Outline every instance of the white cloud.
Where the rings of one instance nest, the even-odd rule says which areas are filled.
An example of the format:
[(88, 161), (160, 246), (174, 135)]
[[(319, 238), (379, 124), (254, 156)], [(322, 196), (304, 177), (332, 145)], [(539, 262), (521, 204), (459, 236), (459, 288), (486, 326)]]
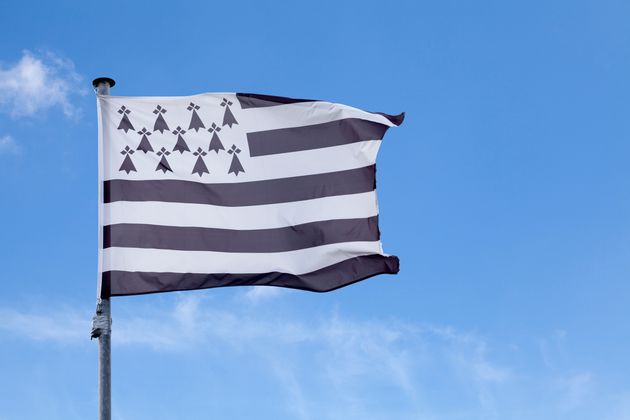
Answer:
[(456, 330), (451, 327), (444, 327), (438, 328), (432, 327), (431, 330), (439, 336), (444, 338), (450, 345), (450, 350), (449, 357), (458, 372), (462, 373), (468, 377), (475, 387), (477, 400), (480, 406), (485, 410), (489, 412), (493, 412), (496, 410), (493, 389), (507, 382), (511, 376), (511, 372), (506, 368), (490, 362), (488, 357), (487, 342), (474, 334), (461, 332)]
[(38, 341), (43, 340), (66, 344), (76, 344), (89, 338), (90, 317), (87, 312), (82, 314), (64, 309), (55, 308), (54, 313), (34, 312), (26, 312), (5, 308), (0, 308), (0, 333), (5, 332)]
[(0, 138), (0, 155), (5, 154), (18, 154), (21, 152), (21, 148), (15, 140), (11, 136), (7, 135)]
[(14, 117), (36, 116), (52, 107), (60, 107), (67, 117), (72, 117), (76, 115), (77, 109), (72, 103), (71, 98), (75, 95), (88, 93), (81, 86), (82, 77), (75, 70), (73, 62), (46, 51), (38, 55), (25, 50), (20, 60), (12, 66), (0, 67), (0, 108)]
[(588, 395), (592, 392), (594, 387), (593, 380), (593, 375), (589, 372), (580, 372), (561, 377), (557, 381), (556, 387), (560, 392), (561, 399), (560, 404), (560, 409), (564, 412), (569, 412), (578, 408), (586, 401), (588, 401)]
[[(158, 352), (160, 358), (201, 360), (200, 369), (221, 370), (243, 369), (274, 388), (280, 405), (290, 418), (302, 420), (318, 419), (359, 418), (396, 420), (485, 418), (490, 419), (513, 418), (588, 418), (588, 413), (599, 410), (601, 418), (621, 420), (630, 398), (622, 398), (613, 405), (595, 384), (597, 376), (589, 371), (555, 367), (526, 371), (516, 360), (513, 366), (507, 366), (504, 352), (499, 363), (488, 339), (476, 333), (447, 326), (423, 324), (394, 319), (358, 319), (332, 311), (313, 316), (283, 305), (278, 301), (259, 300), (247, 305), (240, 290), (234, 295), (238, 299), (222, 299), (202, 294), (179, 294), (174, 299), (128, 303), (117, 301), (114, 309), (113, 344), (116, 352), (147, 355), (147, 351)], [(56, 307), (38, 311), (23, 311), (0, 308), (0, 340), (7, 335), (67, 345), (90, 346), (88, 337), (91, 310), (78, 311)], [(537, 349), (532, 347), (530, 356), (508, 350), (508, 357), (538, 357)]]
[[(113, 346), (119, 351), (128, 350), (194, 353), (203, 350), (211, 358), (228, 354), (258, 359), (267, 372), (280, 386), (287, 412), (294, 418), (303, 420), (347, 418), (398, 419), (416, 418), (431, 419), (427, 394), (433, 386), (425, 375), (444, 376), (458, 382), (453, 392), (468, 393), (467, 388), (476, 389), (469, 399), (473, 401), (476, 393), (491, 394), (493, 385), (505, 383), (509, 377), (508, 370), (487, 359), (485, 340), (472, 334), (464, 334), (453, 328), (418, 325), (395, 320), (364, 320), (348, 318), (335, 312), (323, 315), (319, 320), (303, 320), (297, 313), (281, 314), (258, 305), (217, 305), (205, 296), (178, 295), (175, 305), (168, 311), (153, 305), (135, 306), (131, 316), (122, 311), (113, 318)], [(39, 312), (33, 313), (10, 310), (0, 311), (0, 331), (36, 340), (44, 339), (66, 344), (87, 344), (90, 314), (56, 309), (47, 313)], [(390, 388), (399, 400), (397, 412), (383, 411), (374, 398), (374, 386)], [(456, 370), (461, 371), (458, 378), (451, 374)]]
[(567, 337), (567, 332), (561, 329), (553, 332), (550, 337), (543, 338), (538, 341), (539, 350), (544, 364), (547, 367), (551, 369), (555, 368), (558, 360), (562, 360), (565, 344)]
[(256, 303), (273, 299), (283, 295), (287, 290), (279, 287), (259, 286), (254, 286), (247, 289), (242, 295), (243, 298), (251, 303)]

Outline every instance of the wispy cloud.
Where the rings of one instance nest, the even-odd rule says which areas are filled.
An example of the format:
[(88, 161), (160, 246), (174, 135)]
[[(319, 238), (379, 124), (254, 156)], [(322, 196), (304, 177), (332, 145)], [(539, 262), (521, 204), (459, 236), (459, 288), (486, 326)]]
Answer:
[(251, 303), (256, 303), (263, 302), (280, 297), (286, 292), (286, 290), (278, 287), (273, 287), (258, 286), (249, 288), (240, 296)]
[[(585, 370), (547, 367), (535, 348), (530, 351), (544, 367), (543, 371), (524, 371), (520, 364), (507, 365), (505, 352), (499, 359), (492, 347), (492, 341), (476, 333), (442, 325), (425, 324), (397, 319), (371, 319), (351, 317), (336, 309), (314, 316), (283, 306), (282, 299), (248, 301), (240, 290), (233, 298), (220, 300), (201, 294), (179, 294), (164, 307), (164, 301), (116, 306), (113, 331), (113, 344), (117, 352), (129, 352), (146, 355), (149, 350), (161, 358), (200, 358), (200, 367), (216, 371), (214, 363), (230, 370), (240, 368), (277, 387), (275, 404), (283, 407), (287, 417), (302, 420), (318, 419), (360, 418), (396, 420), (542, 418), (584, 418), (578, 415), (588, 409), (600, 410), (603, 401), (609, 402), (596, 387), (596, 374)], [(7, 334), (33, 340), (81, 346), (89, 345), (88, 335), (91, 312), (88, 308), (82, 311), (59, 308), (36, 311), (22, 311), (0, 308), (0, 337)], [(611, 413), (622, 412), (630, 399), (624, 397), (610, 407)], [(601, 418), (622, 419), (627, 417), (602, 412)], [(507, 350), (520, 354), (521, 350)]]
[(21, 148), (17, 142), (16, 142), (12, 136), (7, 135), (0, 137), (0, 155), (4, 154), (15, 155), (21, 153)]
[(37, 54), (25, 50), (20, 60), (12, 65), (0, 67), (0, 109), (8, 113), (13, 117), (19, 117), (36, 116), (51, 108), (59, 107), (68, 118), (77, 115), (77, 109), (72, 102), (72, 96), (88, 93), (81, 86), (82, 77), (75, 71), (75, 67), (72, 61), (49, 52), (44, 52)]
[(33, 340), (43, 340), (65, 344), (75, 344), (85, 340), (88, 336), (90, 324), (89, 312), (81, 313), (64, 309), (55, 308), (54, 313), (48, 313), (35, 311), (31, 312), (18, 311), (10, 308), (0, 308), (0, 333), (4, 332), (16, 335)]
[(560, 409), (564, 412), (570, 412), (575, 409), (580, 407), (587, 400), (589, 395), (594, 389), (594, 382), (593, 375), (589, 372), (579, 372), (559, 377), (556, 384), (556, 387), (560, 394)]
[[(510, 377), (509, 370), (492, 362), (487, 355), (487, 347), (484, 338), (448, 327), (421, 325), (395, 320), (364, 320), (351, 318), (334, 311), (317, 319), (301, 319), (299, 314), (282, 314), (266, 309), (263, 317), (259, 311), (261, 304), (222, 306), (207, 298), (190, 294), (179, 296), (169, 311), (150, 306), (137, 307), (134, 315), (119, 314), (114, 317), (113, 344), (118, 349), (147, 351), (196, 353), (202, 350), (219, 355), (234, 354), (257, 358), (281, 387), (287, 411), (294, 418), (303, 420), (316, 419), (353, 418), (389, 419), (430, 418), (431, 378), (447, 375), (458, 382), (458, 392), (466, 394), (469, 387), (478, 394), (491, 395), (493, 386), (505, 383)], [(66, 344), (86, 344), (89, 327), (89, 313), (55, 310), (47, 314), (0, 310), (0, 331), (36, 340), (44, 339)], [(397, 409), (378, 407), (375, 392), (381, 386), (396, 394)]]

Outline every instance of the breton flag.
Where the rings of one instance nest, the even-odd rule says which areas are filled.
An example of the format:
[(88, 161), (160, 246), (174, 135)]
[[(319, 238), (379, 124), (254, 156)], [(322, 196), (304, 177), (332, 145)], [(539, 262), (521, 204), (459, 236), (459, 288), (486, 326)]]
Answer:
[(389, 127), (400, 125), (404, 117), (366, 111), (330, 102), (238, 93), (207, 93), (185, 97), (146, 97), (98, 96), (99, 132), (99, 296), (104, 297), (241, 285), (270, 285), (322, 292), (332, 290), (379, 274), (399, 272), (398, 258), (383, 253), (378, 224), (378, 207), (375, 186), (375, 162), (382, 138)]

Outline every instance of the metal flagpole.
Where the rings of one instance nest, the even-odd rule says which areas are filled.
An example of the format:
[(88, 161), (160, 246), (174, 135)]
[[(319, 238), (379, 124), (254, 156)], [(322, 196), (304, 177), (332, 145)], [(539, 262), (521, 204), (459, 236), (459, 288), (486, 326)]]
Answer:
[[(111, 420), (111, 307), (109, 298), (99, 298), (97, 304), (96, 313), (93, 319), (91, 337), (99, 339), (98, 364), (98, 378), (99, 420)], [(92, 84), (98, 95), (109, 95), (110, 87), (115, 86), (115, 80), (108, 78), (103, 77), (93, 80)]]

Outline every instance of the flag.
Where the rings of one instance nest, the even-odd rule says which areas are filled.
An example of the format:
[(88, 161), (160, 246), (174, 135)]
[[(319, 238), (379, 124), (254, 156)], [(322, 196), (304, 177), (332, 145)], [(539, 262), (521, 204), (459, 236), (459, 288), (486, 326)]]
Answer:
[(375, 160), (385, 132), (403, 121), (404, 113), (396, 116), (366, 111), (331, 102), (237, 93), (209, 93), (185, 97), (144, 97), (98, 96), (99, 138), (99, 296), (103, 297), (242, 285), (270, 285), (322, 292), (331, 290), (380, 274), (398, 272), (399, 258), (384, 254), (380, 240), (375, 177)]

